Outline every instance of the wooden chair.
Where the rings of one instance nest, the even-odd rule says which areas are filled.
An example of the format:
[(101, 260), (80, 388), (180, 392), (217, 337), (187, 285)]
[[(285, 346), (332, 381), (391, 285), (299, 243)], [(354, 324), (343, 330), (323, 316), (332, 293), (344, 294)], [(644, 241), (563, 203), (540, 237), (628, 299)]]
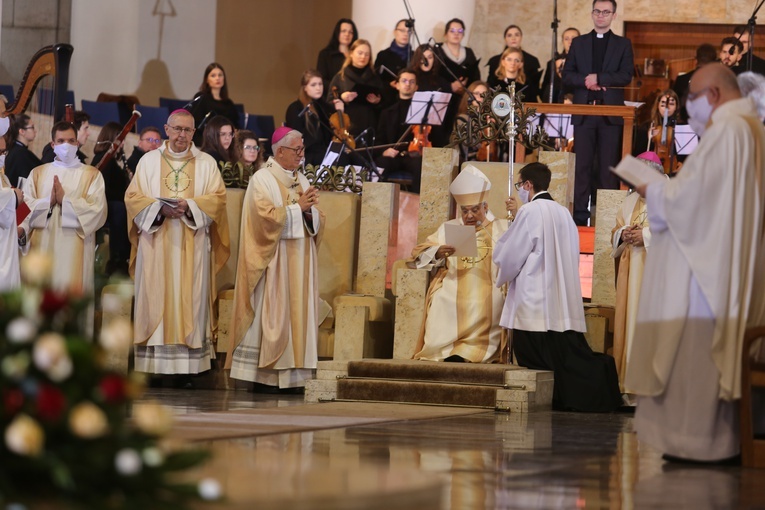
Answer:
[(753, 468), (765, 468), (765, 437), (755, 437), (753, 428), (752, 405), (752, 388), (765, 388), (765, 362), (752, 358), (751, 349), (754, 342), (761, 338), (765, 338), (765, 326), (760, 326), (747, 329), (744, 339), (742, 353), (742, 358), (740, 416), (740, 425), (742, 466)]

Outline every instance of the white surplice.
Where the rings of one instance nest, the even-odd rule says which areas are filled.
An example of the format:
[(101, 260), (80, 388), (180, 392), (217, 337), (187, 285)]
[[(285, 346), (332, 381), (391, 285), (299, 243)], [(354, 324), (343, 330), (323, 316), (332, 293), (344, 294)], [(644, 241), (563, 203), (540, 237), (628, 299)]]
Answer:
[[(94, 167), (78, 162), (67, 167), (56, 160), (52, 163), (42, 165), (33, 169), (24, 185), (24, 199), (31, 212), (23, 222), (28, 228), (29, 250), (42, 252), (50, 256), (53, 262), (52, 285), (55, 290), (92, 294), (94, 284), (95, 232), (105, 223), (107, 215), (104, 181), (100, 172)], [(51, 207), (50, 200), (53, 187), (54, 176), (58, 176), (65, 195), (62, 204)]]
[(569, 211), (552, 200), (540, 199), (537, 193), (534, 200), (519, 209), (515, 220), (495, 246), (493, 258), (499, 269), (496, 286), (509, 283), (505, 304), (500, 323), (504, 328), (528, 331), (570, 331), (585, 332), (586, 328), (579, 275), (579, 240), (578, 231)]
[(17, 232), (16, 213), (17, 201), (15, 191), (11, 188), (10, 183), (4, 173), (0, 173), (0, 293), (18, 288), (20, 284), (19, 261), (19, 249)]
[(740, 398), (740, 375), (743, 335), (747, 326), (765, 324), (765, 237), (763, 233), (763, 217), (765, 213), (763, 153), (765, 149), (765, 129), (754, 115), (755, 107), (748, 98), (725, 102), (713, 112), (711, 123), (697, 147), (675, 179), (649, 185), (646, 200), (652, 235), (652, 245), (646, 261), (635, 332), (624, 388), (639, 396), (634, 425), (639, 439), (670, 455), (698, 460), (719, 460), (736, 454), (739, 450), (736, 399)]

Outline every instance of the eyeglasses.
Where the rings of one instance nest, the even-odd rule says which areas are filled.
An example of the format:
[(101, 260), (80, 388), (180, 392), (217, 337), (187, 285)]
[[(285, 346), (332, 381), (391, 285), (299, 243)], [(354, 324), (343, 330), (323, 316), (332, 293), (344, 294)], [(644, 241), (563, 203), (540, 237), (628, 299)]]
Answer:
[(520, 189), (526, 181), (522, 181), (520, 182), (516, 182), (514, 185), (514, 186), (516, 190), (520, 190)]
[(36, 130), (36, 127), (33, 125), (25, 127), (19, 129), (24, 130), (30, 130), (28, 129)]
[(177, 134), (185, 133), (186, 134), (190, 134), (194, 132), (195, 128), (176, 126), (167, 125), (167, 127), (174, 131)]
[(304, 154), (305, 150), (305, 147), (296, 147), (298, 148), (286, 147), (286, 146), (281, 148), (286, 149), (288, 149), (296, 152), (294, 153), (299, 156), (300, 155)]
[(234, 132), (219, 132), (218, 135), (223, 138), (231, 138), (234, 136), (233, 133)]
[(161, 143), (161, 139), (155, 138), (144, 138), (140, 140), (143, 141), (158, 144), (156, 143)]
[(613, 11), (606, 10), (592, 9), (592, 14), (597, 17), (607, 17), (613, 14), (615, 12)]
[(256, 151), (256, 152), (260, 150), (259, 146), (255, 145), (244, 145), (243, 148), (245, 150), (249, 150)]
[(416, 83), (416, 79), (400, 79), (399, 82), (405, 85), (415, 85)]
[(464, 33), (464, 29), (460, 28), (452, 28), (448, 30), (451, 33), (456, 33), (460, 34)]

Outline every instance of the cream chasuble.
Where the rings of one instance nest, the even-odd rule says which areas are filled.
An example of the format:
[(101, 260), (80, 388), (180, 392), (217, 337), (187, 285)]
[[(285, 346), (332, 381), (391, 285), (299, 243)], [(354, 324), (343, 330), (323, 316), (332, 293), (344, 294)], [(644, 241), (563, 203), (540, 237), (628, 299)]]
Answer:
[(0, 293), (18, 288), (20, 284), (19, 261), (19, 249), (16, 218), (16, 195), (9, 182), (4, 172), (0, 171)]
[[(24, 199), (31, 212), (24, 221), (29, 236), (28, 249), (48, 254), (53, 261), (52, 285), (54, 289), (90, 295), (94, 290), (95, 232), (106, 222), (107, 213), (103, 175), (94, 167), (78, 163), (68, 168), (57, 161), (33, 168), (24, 186)], [(55, 176), (57, 176), (64, 190), (65, 196), (61, 205), (49, 205)]]
[(725, 102), (714, 111), (711, 122), (697, 148), (674, 179), (649, 185), (646, 200), (652, 231), (651, 248), (647, 256), (634, 338), (624, 388), (638, 395), (635, 427), (639, 439), (668, 454), (698, 460), (719, 460), (736, 454), (739, 450), (737, 410), (734, 400), (740, 398), (740, 375), (743, 333), (748, 326), (765, 324), (765, 263), (763, 155), (765, 148), (765, 130), (755, 115), (756, 110), (749, 98)]
[[(125, 197), (132, 246), (130, 267), (135, 279), (135, 367), (137, 371), (166, 374), (195, 374), (209, 369), (216, 329), (213, 311), (215, 275), (228, 258), (228, 229), (225, 201), (225, 187), (213, 158), (193, 147), (181, 154), (173, 154), (166, 143), (162, 147), (145, 155), (140, 161)], [(178, 219), (158, 218), (162, 203), (159, 198), (168, 199), (184, 198), (187, 202), (192, 219), (185, 215)]]
[(233, 378), (284, 388), (305, 386), (305, 381), (312, 378), (318, 360), (317, 347), (319, 312), (317, 248), (323, 232), (324, 214), (315, 207), (311, 208), (311, 219), (306, 218), (297, 203), (300, 194), (310, 185), (302, 173), (285, 171), (272, 157), (264, 167), (252, 176), (244, 200), (234, 305), (230, 332), (232, 341), (227, 363)]
[[(638, 193), (632, 193), (625, 198), (616, 216), (616, 224), (612, 232), (612, 243), (613, 249), (611, 256), (615, 259), (616, 269), (616, 299), (613, 344), (613, 356), (615, 360), (621, 391), (624, 392), (623, 384), (629, 357), (629, 350), (633, 340), (635, 323), (646, 253), (650, 246), (650, 232), (644, 199)], [(627, 228), (636, 225), (641, 227), (645, 246), (635, 246), (621, 241), (622, 232)]]
[[(488, 211), (486, 226), (476, 230), (478, 257), (451, 257), (447, 259), (435, 260), (435, 254), (440, 246), (446, 244), (445, 229), (443, 225), (422, 244), (415, 247), (412, 254), (417, 268), (436, 268), (427, 293), (425, 307), (426, 313), (420, 333), (420, 338), (414, 359), (441, 361), (452, 355), (458, 355), (470, 362), (489, 362), (498, 358), (506, 338), (504, 331), (499, 325), (504, 298), (504, 291), (494, 285), (498, 271), (492, 260), (494, 243), (507, 229), (507, 219), (497, 219)], [(462, 218), (457, 218), (446, 223), (462, 224)]]

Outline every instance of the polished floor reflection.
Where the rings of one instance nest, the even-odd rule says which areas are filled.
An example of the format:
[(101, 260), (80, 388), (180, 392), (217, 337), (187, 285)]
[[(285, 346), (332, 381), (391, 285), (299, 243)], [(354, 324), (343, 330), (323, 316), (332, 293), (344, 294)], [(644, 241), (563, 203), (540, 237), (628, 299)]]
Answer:
[[(515, 508), (598, 508), (621, 509), (644, 508), (765, 508), (765, 471), (731, 467), (705, 468), (668, 465), (662, 461), (658, 452), (639, 445), (633, 432), (631, 414), (587, 414), (541, 412), (523, 415), (479, 411), (467, 416), (394, 422), (287, 434), (273, 434), (229, 440), (218, 440), (203, 442), (216, 452), (216, 457), (200, 474), (218, 477), (230, 498), (230, 507), (245, 508), (251, 503), (267, 508), (288, 508), (284, 501), (295, 501), (295, 508), (338, 508), (331, 495), (341, 498), (347, 508), (405, 508), (387, 497), (399, 490), (410, 508), (472, 509)], [(178, 390), (151, 390), (144, 399), (157, 399), (181, 414), (303, 405), (302, 397), (252, 394), (242, 391)], [(436, 484), (440, 487), (440, 503), (426, 495)]]

